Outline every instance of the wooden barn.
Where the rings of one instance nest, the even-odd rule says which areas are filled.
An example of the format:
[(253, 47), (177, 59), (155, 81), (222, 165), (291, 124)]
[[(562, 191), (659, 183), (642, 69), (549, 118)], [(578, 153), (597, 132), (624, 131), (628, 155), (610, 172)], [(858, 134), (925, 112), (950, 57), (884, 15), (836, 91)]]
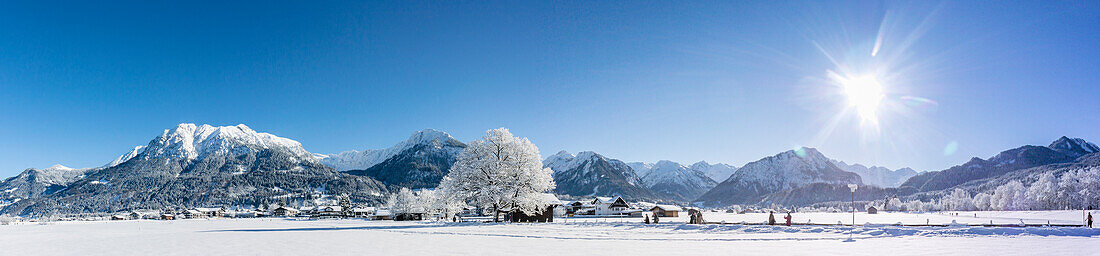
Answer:
[(544, 208), (535, 214), (527, 214), (521, 211), (512, 211), (505, 216), (505, 219), (512, 222), (552, 222), (555, 215), (555, 209), (562, 207), (565, 207), (559, 199), (552, 194), (547, 193), (543, 194), (544, 200), (550, 203), (550, 205)]
[(653, 214), (659, 217), (678, 217), (680, 211), (682, 211), (682, 208), (672, 205), (661, 205), (659, 204), (650, 209)]

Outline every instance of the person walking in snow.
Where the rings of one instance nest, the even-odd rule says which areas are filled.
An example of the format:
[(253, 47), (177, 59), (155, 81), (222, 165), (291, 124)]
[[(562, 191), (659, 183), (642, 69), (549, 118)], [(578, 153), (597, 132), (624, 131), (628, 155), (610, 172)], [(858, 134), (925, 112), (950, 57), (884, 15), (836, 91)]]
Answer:
[(659, 224), (659, 216), (655, 214), (653, 216), (653, 223), (655, 224)]
[(776, 223), (776, 221), (774, 217), (774, 211), (769, 211), (768, 225), (775, 225)]
[(650, 224), (650, 222), (649, 215), (645, 215), (644, 224)]
[(792, 224), (792, 217), (789, 211), (788, 214), (784, 217), (786, 226), (791, 226)]
[(1087, 217), (1087, 226), (1090, 228), (1092, 228), (1093, 218), (1090, 211)]

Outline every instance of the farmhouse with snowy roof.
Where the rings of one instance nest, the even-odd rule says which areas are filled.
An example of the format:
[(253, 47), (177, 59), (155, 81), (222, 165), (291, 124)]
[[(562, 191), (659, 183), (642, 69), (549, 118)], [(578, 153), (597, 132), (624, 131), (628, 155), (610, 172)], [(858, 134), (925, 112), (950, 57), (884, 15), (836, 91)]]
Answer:
[(619, 215), (625, 210), (629, 209), (629, 205), (620, 195), (615, 197), (597, 197), (591, 201), (591, 204), (594, 205), (594, 215)]
[(659, 217), (678, 217), (678, 213), (683, 210), (681, 207), (673, 205), (666, 205), (658, 204), (649, 210), (655, 215)]
[(276, 216), (280, 216), (284, 217), (295, 216), (299, 214), (299, 210), (288, 206), (282, 206), (275, 208), (273, 211), (273, 215)]
[(554, 215), (561, 216), (564, 212), (564, 206), (560, 200), (555, 195), (548, 193), (543, 193), (541, 200), (550, 204), (535, 214), (528, 214), (521, 211), (514, 211), (505, 216), (508, 219), (512, 222), (553, 222)]

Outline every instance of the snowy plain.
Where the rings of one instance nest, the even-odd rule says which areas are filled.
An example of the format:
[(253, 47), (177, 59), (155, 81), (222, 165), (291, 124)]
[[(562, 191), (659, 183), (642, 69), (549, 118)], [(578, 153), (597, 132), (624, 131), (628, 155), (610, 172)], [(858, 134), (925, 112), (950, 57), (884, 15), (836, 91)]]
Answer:
[[(355, 219), (321, 220), (270, 218), (248, 219), (203, 219), (168, 221), (139, 220), (119, 221), (81, 221), (0, 225), (0, 255), (281, 255), (304, 254), (327, 255), (517, 255), (678, 255), (695, 254), (720, 255), (1020, 255), (1100, 255), (1100, 230), (1080, 227), (913, 227), (874, 225), (851, 227), (835, 226), (691, 225), (683, 224), (682, 218), (663, 218), (660, 225), (644, 225), (636, 218), (580, 218), (560, 219), (554, 223), (477, 223), (368, 221)], [(986, 218), (979, 212), (978, 222), (1018, 219), (1074, 222), (1081, 211), (1053, 211), (1049, 212), (987, 212)], [(706, 218), (754, 218), (767, 215), (710, 213)], [(890, 213), (909, 220), (925, 221), (938, 213), (924, 214)], [(806, 217), (829, 221), (833, 218), (841, 218), (842, 213), (805, 213)], [(844, 242), (850, 234), (855, 238), (855, 242)], [(869, 218), (889, 218), (887, 214)]]

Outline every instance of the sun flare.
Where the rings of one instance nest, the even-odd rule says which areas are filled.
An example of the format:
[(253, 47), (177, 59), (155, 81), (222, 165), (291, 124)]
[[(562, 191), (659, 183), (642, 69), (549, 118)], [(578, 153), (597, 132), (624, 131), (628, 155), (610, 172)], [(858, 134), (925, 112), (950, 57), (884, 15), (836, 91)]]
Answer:
[(863, 121), (877, 122), (877, 111), (885, 96), (882, 85), (874, 75), (864, 75), (853, 77), (846, 77), (838, 79), (844, 93), (850, 106), (854, 107)]

